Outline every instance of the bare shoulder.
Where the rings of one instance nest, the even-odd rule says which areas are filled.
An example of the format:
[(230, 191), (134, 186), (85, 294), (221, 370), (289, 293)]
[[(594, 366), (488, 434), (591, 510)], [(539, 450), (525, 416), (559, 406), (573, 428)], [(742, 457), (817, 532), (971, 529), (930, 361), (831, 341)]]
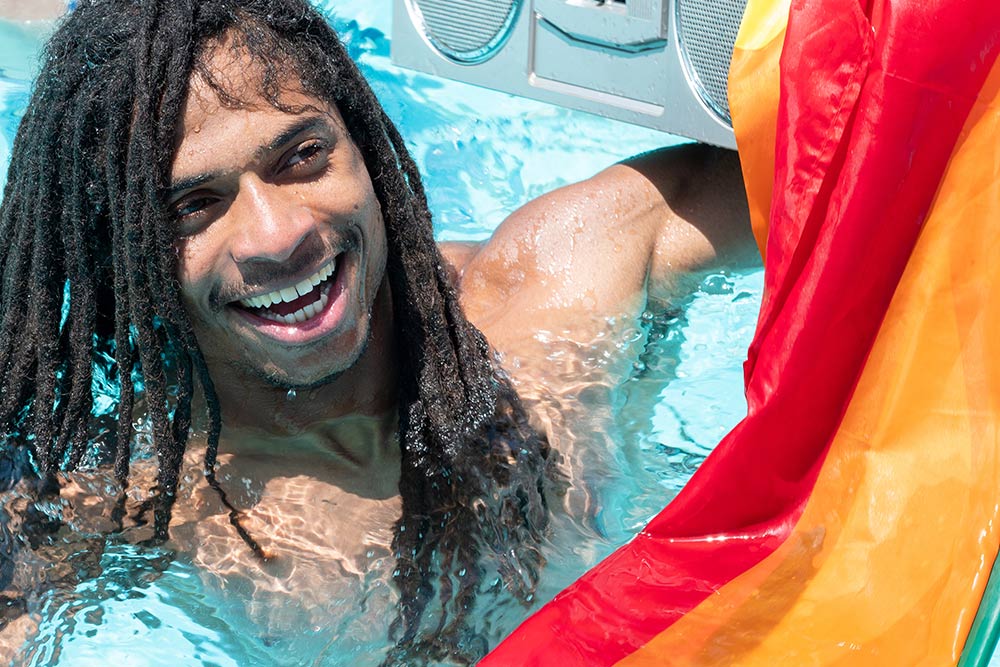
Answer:
[(452, 277), (453, 281), (458, 282), (465, 268), (473, 259), (483, 247), (484, 242), (448, 241), (438, 243), (438, 246), (452, 273)]
[(564, 330), (582, 326), (581, 336), (586, 335), (587, 323), (614, 316), (638, 314), (651, 296), (662, 300), (681, 288), (678, 276), (722, 262), (739, 265), (755, 255), (738, 157), (730, 151), (692, 144), (657, 151), (611, 166), (587, 180), (558, 189), (523, 205), (506, 219), (488, 240), (480, 244), (450, 244), (442, 251), (455, 268), (462, 301), (469, 317), (498, 348), (517, 347), (518, 339), (541, 330)]
[(615, 165), (587, 180), (560, 188), (528, 202), (511, 214), (479, 248), (464, 257), (461, 279), (463, 302), (472, 319), (483, 327), (516, 311), (536, 328), (546, 326), (541, 321), (573, 310), (603, 311), (635, 293), (645, 280), (645, 268), (654, 236), (654, 228), (640, 212), (648, 209), (650, 194), (633, 170), (623, 165)]

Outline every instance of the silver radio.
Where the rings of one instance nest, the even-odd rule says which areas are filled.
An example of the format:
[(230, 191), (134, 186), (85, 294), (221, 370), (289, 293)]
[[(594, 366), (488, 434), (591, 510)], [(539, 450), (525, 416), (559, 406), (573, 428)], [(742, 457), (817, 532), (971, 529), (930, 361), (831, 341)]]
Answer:
[(726, 92), (729, 64), (746, 0), (394, 0), (392, 58), (396, 64), (433, 74), (586, 111), (723, 146), (735, 147)]

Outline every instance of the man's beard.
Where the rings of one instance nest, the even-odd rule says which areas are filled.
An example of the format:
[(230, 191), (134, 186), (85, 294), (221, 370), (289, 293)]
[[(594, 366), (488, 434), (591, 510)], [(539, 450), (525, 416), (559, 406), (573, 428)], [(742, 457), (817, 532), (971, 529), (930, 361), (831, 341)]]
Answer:
[(272, 387), (292, 392), (306, 391), (322, 387), (332, 383), (357, 364), (367, 351), (373, 335), (371, 323), (371, 315), (370, 312), (364, 338), (356, 353), (345, 368), (333, 372), (315, 381), (307, 383), (299, 383), (291, 382), (278, 371), (269, 371), (247, 363), (239, 363), (239, 369), (243, 372), (256, 377)]

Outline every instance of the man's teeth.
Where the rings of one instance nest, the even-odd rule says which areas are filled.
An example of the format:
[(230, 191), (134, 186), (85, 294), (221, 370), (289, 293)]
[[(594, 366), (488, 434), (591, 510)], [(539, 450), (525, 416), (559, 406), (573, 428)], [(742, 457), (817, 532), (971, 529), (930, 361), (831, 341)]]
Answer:
[[(290, 302), (309, 293), (318, 285), (327, 279), (334, 273), (336, 266), (336, 259), (323, 266), (315, 273), (294, 286), (281, 289), (262, 295), (240, 300), (240, 304), (248, 308), (265, 309), (276, 303)], [(266, 317), (267, 313), (259, 313)], [(297, 313), (306, 309), (300, 309)]]
[(292, 324), (305, 321), (313, 317), (324, 309), (329, 301), (329, 297), (326, 291), (322, 291), (319, 299), (315, 302), (286, 315), (281, 315), (265, 309), (257, 312), (257, 315), (265, 319), (287, 324)]

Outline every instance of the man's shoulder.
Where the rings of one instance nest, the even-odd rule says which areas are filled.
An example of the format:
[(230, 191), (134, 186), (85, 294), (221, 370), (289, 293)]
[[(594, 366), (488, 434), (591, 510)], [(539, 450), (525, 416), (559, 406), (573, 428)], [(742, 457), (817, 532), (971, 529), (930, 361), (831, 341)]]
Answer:
[(437, 244), (452, 273), (453, 282), (457, 282), (464, 270), (480, 251), (486, 242), (484, 241), (442, 241)]

